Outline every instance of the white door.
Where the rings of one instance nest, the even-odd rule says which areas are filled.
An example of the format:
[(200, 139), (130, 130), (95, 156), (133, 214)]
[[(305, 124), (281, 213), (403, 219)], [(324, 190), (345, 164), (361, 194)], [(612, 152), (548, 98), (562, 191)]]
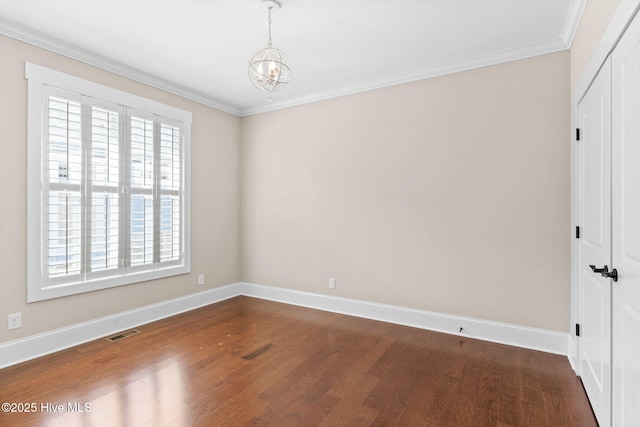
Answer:
[(578, 119), (580, 131), (580, 141), (577, 145), (579, 174), (578, 197), (580, 234), (579, 247), (578, 273), (580, 300), (579, 372), (593, 409), (600, 426), (610, 426), (611, 419), (611, 281), (592, 269), (611, 268), (611, 61), (607, 60), (583, 99), (578, 105)]
[(613, 80), (613, 131), (612, 172), (613, 186), (612, 209), (613, 231), (613, 265), (619, 275), (617, 282), (613, 284), (613, 426), (640, 426), (640, 20), (636, 18), (625, 33), (613, 54), (612, 70)]

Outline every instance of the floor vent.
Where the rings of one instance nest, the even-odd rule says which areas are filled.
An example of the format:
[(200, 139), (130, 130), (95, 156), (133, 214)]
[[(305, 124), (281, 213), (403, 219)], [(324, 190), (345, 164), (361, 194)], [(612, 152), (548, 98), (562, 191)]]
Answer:
[(131, 330), (119, 333), (113, 336), (107, 338), (105, 339), (111, 342), (114, 342), (139, 333), (141, 332), (138, 330), (133, 329)]
[(266, 345), (259, 348), (253, 352), (243, 356), (241, 357), (246, 360), (250, 360), (260, 355), (272, 347), (272, 344), (266, 344)]

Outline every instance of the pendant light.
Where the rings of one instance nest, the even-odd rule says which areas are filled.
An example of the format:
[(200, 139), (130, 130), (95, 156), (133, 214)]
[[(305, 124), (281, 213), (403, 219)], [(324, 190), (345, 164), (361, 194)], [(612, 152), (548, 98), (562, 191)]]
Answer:
[(271, 100), (271, 92), (278, 90), (285, 84), (289, 83), (290, 69), (288, 59), (284, 53), (279, 49), (272, 47), (271, 32), (271, 15), (280, 9), (280, 4), (274, 0), (262, 0), (260, 3), (260, 9), (267, 12), (268, 16), (268, 42), (267, 47), (256, 52), (249, 62), (248, 74), (250, 80), (255, 87), (261, 90), (269, 93), (269, 100)]

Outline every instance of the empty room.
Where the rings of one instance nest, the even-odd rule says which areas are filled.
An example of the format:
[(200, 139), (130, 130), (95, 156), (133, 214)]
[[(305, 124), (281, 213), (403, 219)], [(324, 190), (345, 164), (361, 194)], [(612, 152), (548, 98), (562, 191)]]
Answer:
[(78, 0), (0, 0), (0, 199), (0, 426), (203, 426), (216, 425), (331, 426), (640, 426), (640, 167), (640, 0), (444, 1), (178, 0), (89, 2)]

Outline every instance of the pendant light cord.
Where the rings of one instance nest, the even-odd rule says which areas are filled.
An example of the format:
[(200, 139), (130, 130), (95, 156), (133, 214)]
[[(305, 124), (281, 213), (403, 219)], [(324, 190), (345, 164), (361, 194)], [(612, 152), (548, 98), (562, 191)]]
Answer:
[(272, 47), (271, 30), (271, 13), (272, 7), (269, 7), (268, 10), (268, 31), (269, 35), (268, 44), (268, 48), (270, 48)]

